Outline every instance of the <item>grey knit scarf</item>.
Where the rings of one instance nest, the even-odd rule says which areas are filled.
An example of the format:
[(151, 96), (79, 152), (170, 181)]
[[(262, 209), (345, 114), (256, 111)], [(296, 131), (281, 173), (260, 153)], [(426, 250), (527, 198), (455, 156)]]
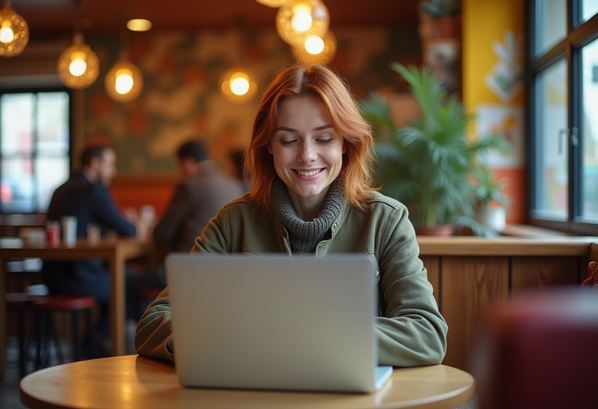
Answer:
[(314, 253), (318, 243), (323, 240), (340, 213), (344, 200), (344, 196), (342, 186), (336, 182), (331, 185), (324, 204), (319, 216), (309, 221), (302, 220), (297, 214), (293, 206), (286, 186), (278, 177), (274, 182), (272, 188), (272, 201), (274, 210), (278, 215), (282, 223), (288, 229), (291, 249), (293, 253)]

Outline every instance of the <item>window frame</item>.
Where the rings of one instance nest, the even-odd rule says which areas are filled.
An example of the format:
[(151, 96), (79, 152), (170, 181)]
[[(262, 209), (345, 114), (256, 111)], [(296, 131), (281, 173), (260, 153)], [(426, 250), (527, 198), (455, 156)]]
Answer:
[[(73, 140), (74, 118), (73, 110), (74, 108), (74, 98), (72, 90), (65, 87), (55, 86), (37, 86), (35, 87), (20, 87), (0, 88), (0, 97), (9, 94), (22, 94), (27, 93), (36, 94), (36, 103), (38, 98), (37, 94), (44, 93), (59, 92), (63, 92), (67, 94), (69, 99), (68, 106), (68, 112), (69, 116), (68, 121), (68, 149), (67, 153), (68, 167), (69, 171), (68, 176), (71, 176), (73, 165)], [(6, 210), (2, 202), (0, 202), (0, 215), (17, 214), (25, 214), (23, 215), (45, 213), (47, 209), (39, 209), (37, 206), (38, 193), (37, 184), (34, 182), (33, 205), (32, 211), (20, 211)], [(37, 119), (35, 119), (33, 133), (33, 147), (31, 157), (32, 164), (40, 157), (37, 146), (38, 138), (38, 126)], [(1, 149), (2, 131), (0, 126), (0, 165), (5, 157)], [(33, 168), (33, 177), (35, 182), (36, 176), (35, 165)], [(0, 166), (0, 179), (2, 175), (2, 166)], [(32, 115), (37, 116), (37, 108)], [(2, 107), (0, 104), (0, 119)]]
[(559, 221), (546, 218), (535, 212), (537, 179), (536, 174), (536, 154), (535, 149), (537, 138), (535, 126), (536, 117), (535, 110), (536, 81), (539, 73), (563, 57), (567, 67), (567, 104), (568, 128), (572, 130), (576, 129), (577, 135), (583, 135), (582, 122), (582, 80), (581, 51), (584, 45), (598, 39), (598, 14), (581, 24), (581, 0), (568, 0), (566, 4), (567, 10), (567, 36), (536, 57), (534, 48), (536, 31), (534, 10), (536, 2), (544, 0), (533, 0), (527, 3), (525, 15), (527, 38), (525, 47), (526, 63), (526, 132), (527, 194), (527, 222), (533, 225), (574, 234), (591, 235), (598, 235), (598, 222), (591, 222), (581, 219), (582, 193), (581, 189), (583, 157), (583, 138), (567, 137), (568, 153), (568, 212), (566, 221)]

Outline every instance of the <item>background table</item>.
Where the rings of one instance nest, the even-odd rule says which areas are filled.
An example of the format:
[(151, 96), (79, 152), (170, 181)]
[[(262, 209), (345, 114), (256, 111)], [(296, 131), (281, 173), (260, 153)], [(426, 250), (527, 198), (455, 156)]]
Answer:
[(0, 378), (4, 377), (6, 349), (6, 305), (5, 301), (6, 287), (6, 279), (5, 262), (11, 259), (38, 258), (43, 260), (64, 261), (87, 259), (100, 259), (106, 261), (110, 275), (111, 296), (110, 301), (110, 324), (112, 347), (112, 352), (117, 355), (125, 354), (125, 339), (126, 335), (125, 328), (125, 264), (126, 260), (144, 255), (148, 250), (148, 243), (135, 239), (113, 239), (111, 240), (103, 240), (95, 245), (91, 245), (85, 241), (80, 241), (73, 247), (60, 246), (54, 247), (43, 245), (37, 246), (19, 245), (12, 242), (5, 242), (0, 245)]
[(140, 409), (167, 408), (171, 409), (190, 408), (257, 408), (261, 409), (276, 408), (418, 408), (422, 409), (453, 408), (469, 400), (474, 393), (474, 381), (471, 375), (461, 370), (443, 365), (413, 368), (395, 369), (391, 379), (380, 391), (372, 394), (350, 394), (316, 393), (184, 388), (179, 385), (173, 366), (162, 362), (131, 355), (77, 362), (48, 368), (29, 375), (20, 382), (21, 401), (32, 409), (65, 408), (117, 408)]

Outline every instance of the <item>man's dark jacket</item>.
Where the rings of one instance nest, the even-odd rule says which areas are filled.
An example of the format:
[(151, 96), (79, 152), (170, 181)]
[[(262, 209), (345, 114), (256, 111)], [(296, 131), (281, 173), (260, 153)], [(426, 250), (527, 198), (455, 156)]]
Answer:
[[(85, 238), (87, 233), (87, 226), (92, 223), (101, 227), (103, 232), (109, 229), (114, 231), (120, 236), (130, 237), (136, 235), (136, 228), (122, 216), (115, 204), (107, 187), (101, 183), (93, 183), (82, 173), (76, 173), (55, 191), (50, 202), (47, 214), (47, 220), (55, 220), (60, 222), (62, 216), (75, 216), (77, 220), (77, 238)], [(44, 263), (43, 272), (44, 283), (48, 286), (51, 292), (56, 293), (87, 295), (95, 296), (100, 301), (107, 301), (109, 295), (107, 271), (103, 263), (99, 260), (84, 260), (75, 262), (50, 262)]]

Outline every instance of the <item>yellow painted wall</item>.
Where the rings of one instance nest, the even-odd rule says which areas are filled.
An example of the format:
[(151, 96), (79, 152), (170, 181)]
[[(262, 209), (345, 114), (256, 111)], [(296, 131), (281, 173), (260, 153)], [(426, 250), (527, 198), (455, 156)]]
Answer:
[[(524, 96), (523, 77), (519, 79), (517, 92), (502, 98), (487, 85), (487, 77), (501, 61), (496, 50), (497, 43), (504, 47), (507, 42), (507, 33), (511, 32), (515, 41), (512, 56), (516, 56), (514, 64), (508, 66), (519, 66), (523, 75), (524, 19), (524, 2), (519, 0), (462, 0), (463, 10), (463, 38), (462, 62), (463, 84), (463, 101), (467, 111), (478, 114), (486, 107), (509, 110), (520, 118), (517, 126), (513, 126), (511, 136), (518, 135), (510, 140), (518, 159), (505, 165), (492, 166), (498, 177), (507, 183), (506, 192), (512, 201), (506, 220), (510, 223), (521, 223), (525, 221), (526, 195), (524, 157)], [(469, 130), (469, 137), (475, 137), (478, 123), (474, 122)], [(510, 118), (506, 117), (503, 122), (508, 127)]]
[[(523, 2), (519, 0), (463, 0), (463, 96), (465, 105), (469, 108), (480, 103), (498, 103), (502, 101), (484, 84), (484, 78), (492, 69), (499, 59), (492, 47), (493, 43), (497, 41), (503, 41), (506, 30), (512, 30), (517, 38), (523, 39), (523, 13), (524, 9)], [(523, 107), (523, 93), (519, 93), (514, 101)], [(519, 45), (523, 47), (523, 42)]]

